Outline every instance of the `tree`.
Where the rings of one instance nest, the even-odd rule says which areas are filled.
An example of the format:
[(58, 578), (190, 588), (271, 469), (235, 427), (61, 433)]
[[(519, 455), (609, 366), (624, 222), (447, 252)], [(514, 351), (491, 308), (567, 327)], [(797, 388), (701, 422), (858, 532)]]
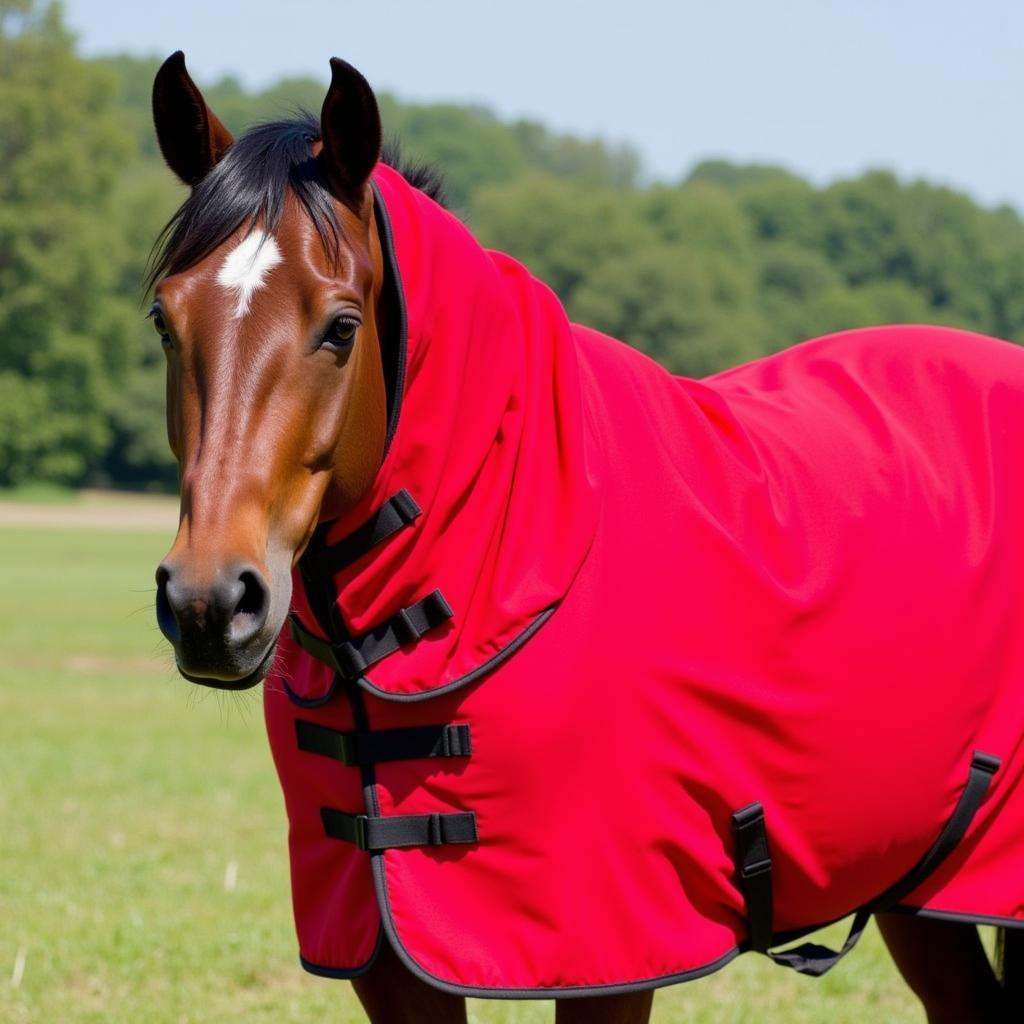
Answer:
[(698, 163), (684, 181), (688, 185), (700, 182), (709, 183), (733, 192), (766, 185), (773, 185), (797, 182), (803, 184), (798, 177), (783, 167), (766, 164), (738, 164), (720, 159), (708, 159)]
[[(572, 318), (633, 344), (675, 372), (695, 376), (703, 376), (760, 354), (764, 327), (756, 312), (745, 303), (727, 304), (719, 300), (723, 288), (738, 297), (746, 292), (746, 282), (739, 278), (740, 272), (726, 264), (705, 260), (698, 251), (656, 243), (641, 250), (608, 259), (597, 265), (574, 293), (568, 307)], [(730, 274), (738, 278), (729, 282)]]
[(566, 303), (570, 301), (577, 285), (584, 280), (596, 263), (638, 251), (658, 240), (652, 228), (640, 218), (629, 197), (611, 189), (582, 187), (571, 181), (534, 173), (507, 185), (490, 185), (475, 192), (469, 215), (469, 225), (484, 244), (507, 252), (525, 263), (534, 274), (554, 289)]
[(110, 105), (115, 86), (108, 72), (76, 58), (56, 6), (37, 7), (24, 0), (0, 0), (0, 383), (7, 408), (0, 420), (0, 484), (11, 485), (32, 476), (77, 483), (103, 452), (109, 439), (106, 415), (113, 384), (126, 372), (132, 310), (116, 296), (118, 236), (109, 204), (120, 164), (130, 151), (129, 141), (115, 119)]
[(554, 134), (542, 125), (531, 120), (522, 120), (511, 125), (511, 130), (516, 138), (528, 164), (533, 168), (556, 177), (568, 178), (582, 185), (628, 190), (635, 187), (641, 171), (641, 160), (637, 152), (628, 146), (610, 147), (600, 140), (582, 140), (568, 134)]
[[(405, 156), (437, 164), (448, 180), (452, 203), (483, 243), (510, 252), (559, 293), (572, 317), (635, 344), (676, 371), (698, 376), (825, 332), (885, 322), (928, 321), (961, 326), (1024, 342), (1024, 222), (1009, 208), (987, 211), (957, 192), (875, 171), (819, 189), (780, 167), (704, 161), (679, 185), (643, 185), (639, 156), (630, 149), (556, 133), (533, 121), (503, 122), (484, 107), (405, 103), (385, 94), (379, 98), (386, 132), (401, 139)], [(163, 360), (151, 328), (142, 322), (141, 281), (149, 247), (184, 193), (161, 163), (151, 125), (150, 92), (159, 57), (118, 56), (80, 60), (55, 8), (42, 0), (0, 0), (0, 486), (34, 478), (140, 487), (173, 487), (175, 468), (164, 441)], [(318, 78), (291, 78), (254, 92), (229, 76), (203, 89), (222, 119), (236, 133), (256, 121), (320, 107), (326, 85)]]

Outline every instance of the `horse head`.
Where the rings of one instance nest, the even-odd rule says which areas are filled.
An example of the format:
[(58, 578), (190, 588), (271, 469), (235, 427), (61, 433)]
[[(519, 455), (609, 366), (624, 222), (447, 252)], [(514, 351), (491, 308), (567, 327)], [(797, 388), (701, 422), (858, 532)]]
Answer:
[(258, 126), (235, 140), (207, 105), (178, 52), (165, 61), (154, 82), (153, 111), (159, 145), (170, 168), (192, 190), (159, 239), (153, 270), (154, 300), (150, 316), (167, 358), (167, 428), (180, 476), (180, 524), (173, 545), (156, 572), (159, 628), (173, 645), (180, 673), (194, 682), (235, 690), (256, 684), (268, 673), (291, 600), (291, 570), (321, 520), (343, 513), (368, 489), (381, 463), (387, 431), (387, 394), (380, 346), (382, 261), (370, 176), (382, 148), (377, 102), (365, 79), (343, 60), (331, 60), (332, 79), (320, 116)]

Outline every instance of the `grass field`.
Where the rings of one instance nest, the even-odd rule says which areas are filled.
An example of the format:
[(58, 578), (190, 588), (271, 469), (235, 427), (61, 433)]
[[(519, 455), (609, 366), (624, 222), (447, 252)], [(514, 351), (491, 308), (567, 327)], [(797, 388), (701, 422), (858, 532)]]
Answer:
[[(290, 914), (283, 808), (263, 732), (258, 692), (232, 697), (194, 688), (177, 677), (153, 621), (152, 569), (170, 542), (165, 529), (132, 530), (129, 514), (122, 528), (0, 525), (0, 1021), (13, 1024), (79, 1022), (114, 1024), (205, 1024), (209, 1022), (355, 1022), (363, 1019), (348, 984), (311, 978), (299, 968)], [(815, 983), (747, 955), (716, 976), (660, 992), (655, 1000), (655, 1022), (764, 1022), (918, 1022), (923, 1019), (886, 957), (875, 930), (833, 974)], [(471, 1020), (488, 1024), (551, 1021), (551, 1003), (472, 1002)]]

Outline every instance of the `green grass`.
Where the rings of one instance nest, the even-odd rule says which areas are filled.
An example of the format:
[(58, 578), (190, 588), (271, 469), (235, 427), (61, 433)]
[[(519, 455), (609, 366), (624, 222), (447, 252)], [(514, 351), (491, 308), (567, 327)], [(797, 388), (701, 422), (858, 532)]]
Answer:
[[(349, 985), (309, 977), (298, 965), (290, 912), (283, 807), (263, 732), (258, 696), (203, 693), (178, 678), (156, 631), (152, 611), (152, 569), (170, 541), (162, 534), (0, 528), (0, 1020), (11, 1024), (81, 1022), (140, 1024), (204, 1024), (208, 1022), (354, 1022), (363, 1020)], [(751, 955), (715, 976), (661, 992), (655, 999), (655, 1022), (807, 1022), (920, 1022), (923, 1016), (897, 978), (874, 931), (834, 973), (818, 982), (798, 977)], [(552, 1020), (551, 1003), (472, 1002), (470, 1019), (481, 1024), (524, 1024)], [(224, 875), (230, 861), (238, 864), (237, 887), (227, 892)], [(19, 951), (25, 959), (20, 986), (10, 983)]]
[(0, 488), (0, 500), (7, 502), (24, 502), (38, 504), (70, 504), (74, 502), (77, 496), (75, 491), (57, 484), (42, 482), (37, 482), (10, 488)]

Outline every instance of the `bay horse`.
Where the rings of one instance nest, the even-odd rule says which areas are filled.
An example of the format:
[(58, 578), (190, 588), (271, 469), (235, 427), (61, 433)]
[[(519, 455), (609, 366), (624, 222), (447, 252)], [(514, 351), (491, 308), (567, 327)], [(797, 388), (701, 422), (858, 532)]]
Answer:
[[(557, 299), (509, 257), (485, 251), (443, 206), (431, 174), (387, 166), (375, 94), (357, 70), (336, 58), (321, 115), (256, 126), (235, 140), (207, 105), (178, 51), (158, 70), (152, 99), (157, 137), (168, 166), (192, 191), (158, 241), (151, 318), (167, 357), (167, 430), (181, 473), (181, 526), (157, 573), (157, 618), (186, 680), (229, 690), (264, 684), (267, 725), (289, 815), (294, 905), (304, 967), (317, 974), (350, 979), (372, 1022), (466, 1021), (465, 995), (556, 999), (558, 1023), (632, 1024), (648, 1020), (654, 988), (714, 971), (748, 949), (812, 976), (825, 972), (855, 943), (871, 914), (931, 1022), (1007, 1021), (1024, 1006), (1019, 786), (1022, 687), (1011, 679), (1021, 618), (1016, 532), (999, 528), (1024, 502), (1007, 454), (1024, 434), (1024, 355), (1006, 343), (934, 328), (889, 328), (824, 338), (701, 382), (672, 377), (628, 347), (568, 322)], [(844, 949), (775, 948), (856, 910)], [(1002, 977), (990, 967), (975, 925), (1003, 925)]]

